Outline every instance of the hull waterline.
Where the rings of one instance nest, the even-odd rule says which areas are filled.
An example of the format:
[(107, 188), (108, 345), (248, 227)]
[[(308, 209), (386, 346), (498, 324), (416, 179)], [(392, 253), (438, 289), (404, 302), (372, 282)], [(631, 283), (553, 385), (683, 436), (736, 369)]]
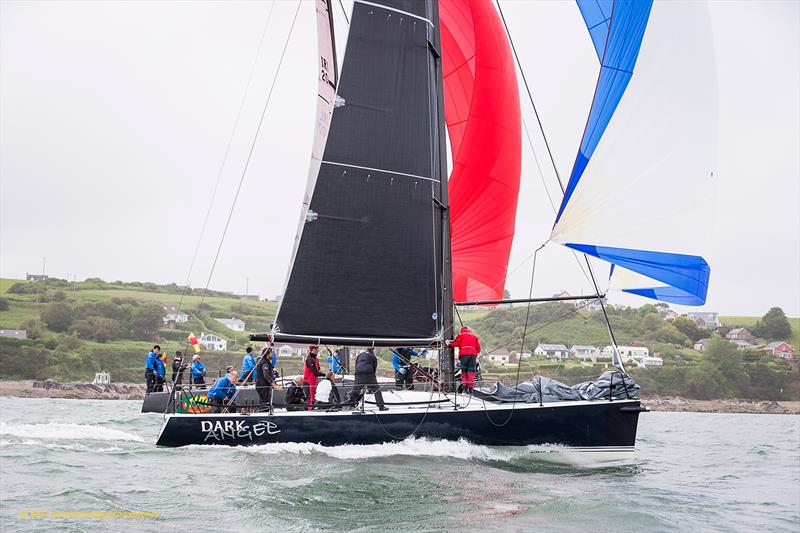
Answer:
[(588, 452), (632, 452), (635, 442), (639, 413), (644, 410), (637, 399), (636, 400), (562, 402), (541, 406), (534, 404), (475, 405), (456, 410), (452, 408), (408, 409), (393, 408), (383, 412), (375, 410), (332, 412), (287, 412), (243, 414), (185, 414), (168, 415), (157, 441), (158, 446), (213, 445), (245, 446), (266, 444), (310, 442), (328, 446), (351, 444), (366, 445), (400, 441), (410, 437), (452, 440), (464, 439), (475, 444), (504, 446), (555, 445)]

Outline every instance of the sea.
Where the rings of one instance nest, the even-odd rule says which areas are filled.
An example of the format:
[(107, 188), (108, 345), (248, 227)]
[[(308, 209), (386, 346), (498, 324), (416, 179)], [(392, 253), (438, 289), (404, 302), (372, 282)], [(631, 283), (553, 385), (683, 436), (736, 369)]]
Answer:
[(168, 449), (154, 446), (164, 416), (139, 413), (140, 402), (3, 398), (0, 402), (0, 528), (1, 531), (414, 531), (548, 532), (605, 531), (611, 532), (704, 531), (800, 531), (800, 415), (674, 413), (652, 412), (641, 415), (635, 459), (619, 463), (589, 466), (566, 454), (546, 453), (540, 448), (489, 447), (467, 443), (415, 439), (380, 445), (325, 448), (315, 444), (280, 444), (237, 448), (202, 446)]

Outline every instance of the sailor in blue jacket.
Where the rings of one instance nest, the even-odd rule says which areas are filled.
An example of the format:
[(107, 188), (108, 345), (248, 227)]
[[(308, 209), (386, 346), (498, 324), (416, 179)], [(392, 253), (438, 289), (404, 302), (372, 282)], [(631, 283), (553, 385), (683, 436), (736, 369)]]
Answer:
[(231, 372), (215, 381), (209, 390), (207, 396), (212, 406), (212, 413), (220, 413), (223, 407), (229, 403), (236, 393), (236, 383), (239, 376), (237, 370), (232, 370)]
[(148, 354), (146, 358), (145, 376), (146, 382), (146, 392), (149, 393), (154, 391), (156, 380), (156, 364), (160, 351), (160, 345), (154, 345), (153, 349)]
[(255, 381), (255, 376), (256, 368), (254, 356), (252, 355), (253, 347), (247, 347), (245, 355), (242, 362), (242, 372), (241, 374), (240, 383), (244, 384), (250, 381)]
[(205, 382), (204, 378), (206, 374), (206, 370), (201, 360), (199, 354), (195, 354), (193, 357), (193, 363), (192, 361), (191, 371), (192, 379), (193, 383), (199, 385), (199, 388), (205, 388)]
[(327, 361), (330, 365), (331, 370), (334, 374), (338, 374), (342, 372), (341, 361), (338, 353), (334, 352), (330, 352), (330, 354), (327, 359)]
[(166, 368), (165, 364), (166, 354), (159, 354), (156, 360), (155, 365), (156, 383), (154, 389), (155, 392), (163, 392), (163, 386), (165, 382)]
[(416, 351), (411, 348), (399, 348), (393, 351), (392, 365), (395, 371), (395, 376), (396, 390), (401, 390), (405, 388), (410, 390), (413, 389), (413, 378), (414, 372), (412, 366), (413, 364), (411, 358), (419, 355)]

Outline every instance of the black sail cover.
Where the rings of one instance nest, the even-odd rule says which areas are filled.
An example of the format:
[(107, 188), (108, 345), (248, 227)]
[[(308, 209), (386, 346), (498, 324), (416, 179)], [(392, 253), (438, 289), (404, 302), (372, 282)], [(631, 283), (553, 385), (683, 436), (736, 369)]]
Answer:
[(327, 139), (316, 177), (311, 175), (287, 284), (277, 315), (273, 333), (278, 338), (297, 336), (358, 339), (434, 339), (441, 332), (442, 285), (442, 226), (440, 138), (443, 134), (437, 97), (441, 82), (433, 43), (438, 43), (438, 13), (435, 1), (405, 0), (356, 0)]

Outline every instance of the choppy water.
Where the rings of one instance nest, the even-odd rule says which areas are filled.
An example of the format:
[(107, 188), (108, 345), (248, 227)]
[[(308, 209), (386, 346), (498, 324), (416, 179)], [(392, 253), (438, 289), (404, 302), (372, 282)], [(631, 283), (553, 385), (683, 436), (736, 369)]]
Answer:
[[(139, 414), (139, 402), (0, 398), (0, 530), (150, 530), (223, 531), (256, 530), (307, 531), (636, 531), (800, 531), (800, 416), (678, 413), (648, 413), (641, 416), (637, 458), (628, 464), (598, 468), (553, 464), (527, 449), (499, 448), (448, 442), (413, 440), (384, 445), (325, 448), (311, 444), (269, 445), (251, 448), (193, 447), (161, 450), (153, 445), (162, 421), (160, 414)], [(159, 512), (158, 518), (20, 518), (20, 512), (106, 511)]]

